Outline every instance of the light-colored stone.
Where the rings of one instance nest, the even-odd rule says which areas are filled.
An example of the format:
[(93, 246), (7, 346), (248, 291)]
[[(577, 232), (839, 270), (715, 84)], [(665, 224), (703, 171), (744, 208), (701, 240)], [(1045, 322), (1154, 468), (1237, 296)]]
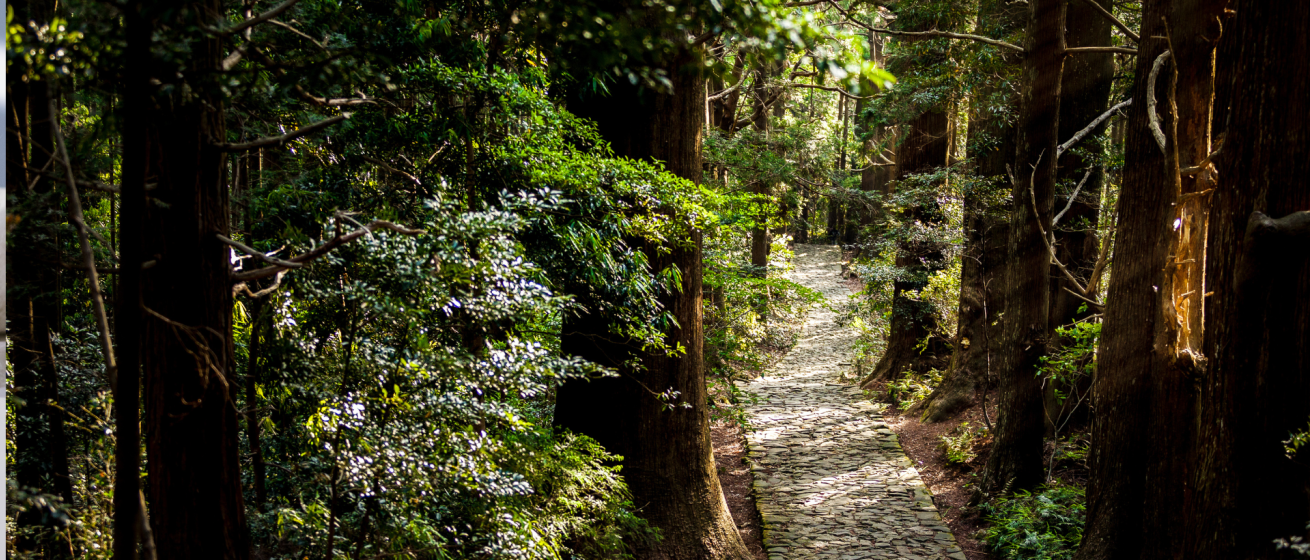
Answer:
[(753, 397), (744, 407), (752, 427), (747, 439), (757, 501), (770, 529), (765, 537), (770, 560), (817, 558), (852, 560), (864, 558), (955, 558), (960, 551), (953, 537), (946, 532), (919, 475), (901, 449), (898, 439), (857, 387), (839, 382), (841, 373), (850, 368), (855, 332), (838, 324), (836, 310), (846, 303), (848, 292), (840, 277), (840, 250), (831, 246), (798, 245), (792, 279), (827, 296), (829, 305), (812, 309), (797, 345), (765, 376), (741, 387)]

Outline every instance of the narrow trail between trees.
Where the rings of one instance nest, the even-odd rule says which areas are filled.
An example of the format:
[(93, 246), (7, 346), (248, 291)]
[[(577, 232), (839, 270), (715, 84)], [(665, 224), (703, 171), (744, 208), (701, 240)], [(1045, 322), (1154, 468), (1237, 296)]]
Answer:
[[(742, 386), (750, 400), (744, 408), (751, 427), (747, 437), (757, 503), (763, 519), (764, 541), (770, 560), (795, 559), (966, 559), (941, 519), (921, 479), (873, 404), (863, 397), (858, 386), (837, 382), (843, 366), (849, 369), (856, 332), (837, 324), (837, 312), (818, 306), (810, 312), (799, 342), (777, 365), (760, 378)], [(840, 308), (849, 293), (839, 274), (841, 254), (836, 246), (796, 245), (796, 270), (788, 276), (798, 283), (823, 292), (834, 309)]]

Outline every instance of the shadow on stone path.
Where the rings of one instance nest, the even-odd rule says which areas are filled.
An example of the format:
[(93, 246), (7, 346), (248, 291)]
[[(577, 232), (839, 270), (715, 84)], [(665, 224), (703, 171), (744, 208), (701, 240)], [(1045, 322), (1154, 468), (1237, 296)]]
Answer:
[[(837, 325), (837, 313), (818, 306), (811, 311), (798, 344), (764, 376), (742, 387), (752, 397), (744, 407), (752, 429), (747, 434), (757, 504), (763, 518), (764, 544), (771, 560), (794, 559), (858, 560), (863, 559), (966, 559), (942, 521), (918, 474), (871, 402), (863, 398), (859, 387), (836, 382), (844, 365), (849, 368), (855, 332)], [(789, 278), (824, 293), (834, 308), (839, 308), (849, 294), (840, 277), (840, 251), (836, 246), (796, 245), (796, 268)]]

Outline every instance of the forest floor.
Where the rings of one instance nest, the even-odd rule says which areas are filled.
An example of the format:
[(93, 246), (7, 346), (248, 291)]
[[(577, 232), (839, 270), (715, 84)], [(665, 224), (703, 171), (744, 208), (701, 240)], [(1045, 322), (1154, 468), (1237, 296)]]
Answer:
[(869, 401), (856, 386), (838, 382), (844, 366), (849, 368), (854, 332), (837, 324), (837, 310), (849, 294), (840, 276), (840, 250), (830, 246), (797, 245), (793, 280), (826, 294), (829, 305), (812, 310), (799, 343), (761, 378), (742, 385), (748, 396), (743, 407), (751, 428), (745, 436), (764, 544), (770, 560), (793, 558), (839, 559), (946, 558), (963, 560), (967, 558), (941, 519), (920, 475), (880, 412), (881, 407)]

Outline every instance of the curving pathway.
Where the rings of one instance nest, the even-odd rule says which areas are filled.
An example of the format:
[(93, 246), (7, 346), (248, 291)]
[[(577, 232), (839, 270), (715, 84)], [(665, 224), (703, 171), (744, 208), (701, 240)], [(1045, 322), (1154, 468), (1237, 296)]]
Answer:
[[(878, 412), (856, 386), (836, 382), (843, 366), (848, 366), (856, 333), (837, 324), (837, 314), (826, 308), (813, 308), (798, 344), (764, 376), (742, 387), (752, 397), (744, 407), (751, 426), (747, 439), (757, 504), (763, 518), (764, 544), (771, 560), (796, 559), (854, 560), (871, 559), (966, 559), (942, 521), (921, 479)], [(849, 294), (840, 277), (840, 251), (836, 246), (797, 245), (793, 280), (824, 293), (834, 308), (839, 308)]]

